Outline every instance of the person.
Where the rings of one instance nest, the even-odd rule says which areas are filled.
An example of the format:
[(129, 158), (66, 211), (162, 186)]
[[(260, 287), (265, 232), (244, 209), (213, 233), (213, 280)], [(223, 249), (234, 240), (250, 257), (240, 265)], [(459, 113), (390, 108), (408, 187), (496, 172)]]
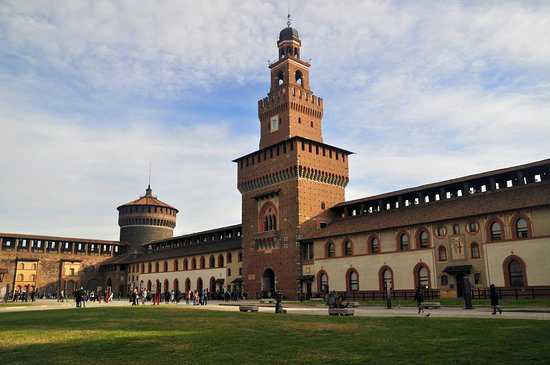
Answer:
[(35, 294), (36, 296), (35, 291), (33, 288), (30, 294), (31, 300), (31, 302), (35, 302)]
[(148, 293), (147, 289), (143, 289), (142, 294), (142, 304), (144, 305), (147, 300), (147, 297)]
[(131, 295), (132, 299), (132, 306), (136, 306), (138, 303), (138, 293), (137, 288), (134, 288)]
[(424, 298), (422, 287), (418, 286), (415, 293), (414, 299), (416, 302), (416, 303), (418, 310), (418, 314), (420, 314), (424, 312), (424, 308), (422, 302), (423, 304)]
[(156, 292), (154, 298), (153, 305), (160, 305), (161, 291), (160, 285), (157, 285)]
[(494, 284), (490, 284), (490, 300), (492, 308), (492, 315), (496, 315), (497, 309), (500, 314), (502, 314), (502, 310), (499, 305), (499, 297), (496, 288)]

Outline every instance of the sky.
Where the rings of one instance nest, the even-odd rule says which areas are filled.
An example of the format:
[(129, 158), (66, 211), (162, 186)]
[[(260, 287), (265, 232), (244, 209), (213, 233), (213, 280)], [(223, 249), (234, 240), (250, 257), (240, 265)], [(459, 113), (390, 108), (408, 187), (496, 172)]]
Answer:
[(152, 164), (151, 186), (160, 199), (180, 209), (175, 234), (183, 234), (241, 222), (241, 199), (236, 187), (236, 168), (233, 159), (258, 149), (259, 133), (256, 102), (267, 95), (269, 84), (268, 62), (277, 59), (276, 39), (285, 25), (289, 7), (302, 41), (302, 59), (311, 60), (311, 86), (315, 94), (324, 98), (324, 142), (356, 152), (350, 159), (350, 182), (345, 192), (348, 200), (494, 169), (550, 158), (550, 2), (508, 1), (273, 1), (246, 0), (166, 1), (54, 1), (0, 0), (0, 231), (110, 239), (118, 239), (117, 207), (144, 194), (148, 181), (148, 165)]

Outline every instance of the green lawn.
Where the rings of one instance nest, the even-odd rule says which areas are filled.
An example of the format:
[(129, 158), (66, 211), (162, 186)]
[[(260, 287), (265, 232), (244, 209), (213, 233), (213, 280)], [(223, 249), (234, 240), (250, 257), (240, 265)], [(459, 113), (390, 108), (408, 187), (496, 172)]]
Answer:
[(540, 321), (489, 319), (390, 318), (342, 318), (292, 315), (224, 313), (162, 307), (116, 308), (116, 307), (8, 313), (0, 313), (0, 363), (5, 364), (170, 364), (196, 363), (201, 364), (451, 364), (550, 364), (550, 348), (547, 344), (550, 322)]

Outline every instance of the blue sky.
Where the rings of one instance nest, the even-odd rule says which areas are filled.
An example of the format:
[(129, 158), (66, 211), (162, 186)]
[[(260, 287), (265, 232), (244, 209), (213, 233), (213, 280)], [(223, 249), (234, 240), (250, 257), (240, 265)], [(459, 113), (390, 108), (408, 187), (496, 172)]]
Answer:
[[(287, 3), (272, 1), (88, 1), (5, 1), (0, 1), (0, 169), (0, 230), (117, 239), (116, 206), (142, 195), (147, 183), (147, 163), (153, 162), (152, 186), (159, 198), (179, 208), (177, 234), (240, 222), (240, 196), (236, 188), (236, 171), (231, 159), (254, 150), (258, 144), (257, 101), (268, 93), (268, 60), (277, 58), (275, 41), (286, 21)], [(550, 157), (550, 5), (546, 2), (513, 2), (353, 1), (291, 1), (294, 23), (302, 38), (302, 57), (312, 61), (311, 81), (314, 92), (325, 99), (324, 141), (357, 152), (350, 161), (349, 199)]]

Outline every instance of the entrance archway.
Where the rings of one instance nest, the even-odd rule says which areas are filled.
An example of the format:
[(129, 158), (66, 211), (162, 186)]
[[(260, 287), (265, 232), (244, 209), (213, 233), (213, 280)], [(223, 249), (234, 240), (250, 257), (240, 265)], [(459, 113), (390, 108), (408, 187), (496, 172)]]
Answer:
[(203, 288), (203, 282), (202, 278), (198, 278), (197, 281), (197, 286), (196, 290), (200, 292), (202, 292)]
[(276, 288), (275, 287), (275, 274), (273, 270), (269, 268), (264, 271), (264, 273), (262, 279), (262, 290), (264, 295), (269, 297), (273, 296), (274, 293)]
[(216, 279), (213, 277), (210, 278), (209, 289), (210, 293), (216, 293)]

